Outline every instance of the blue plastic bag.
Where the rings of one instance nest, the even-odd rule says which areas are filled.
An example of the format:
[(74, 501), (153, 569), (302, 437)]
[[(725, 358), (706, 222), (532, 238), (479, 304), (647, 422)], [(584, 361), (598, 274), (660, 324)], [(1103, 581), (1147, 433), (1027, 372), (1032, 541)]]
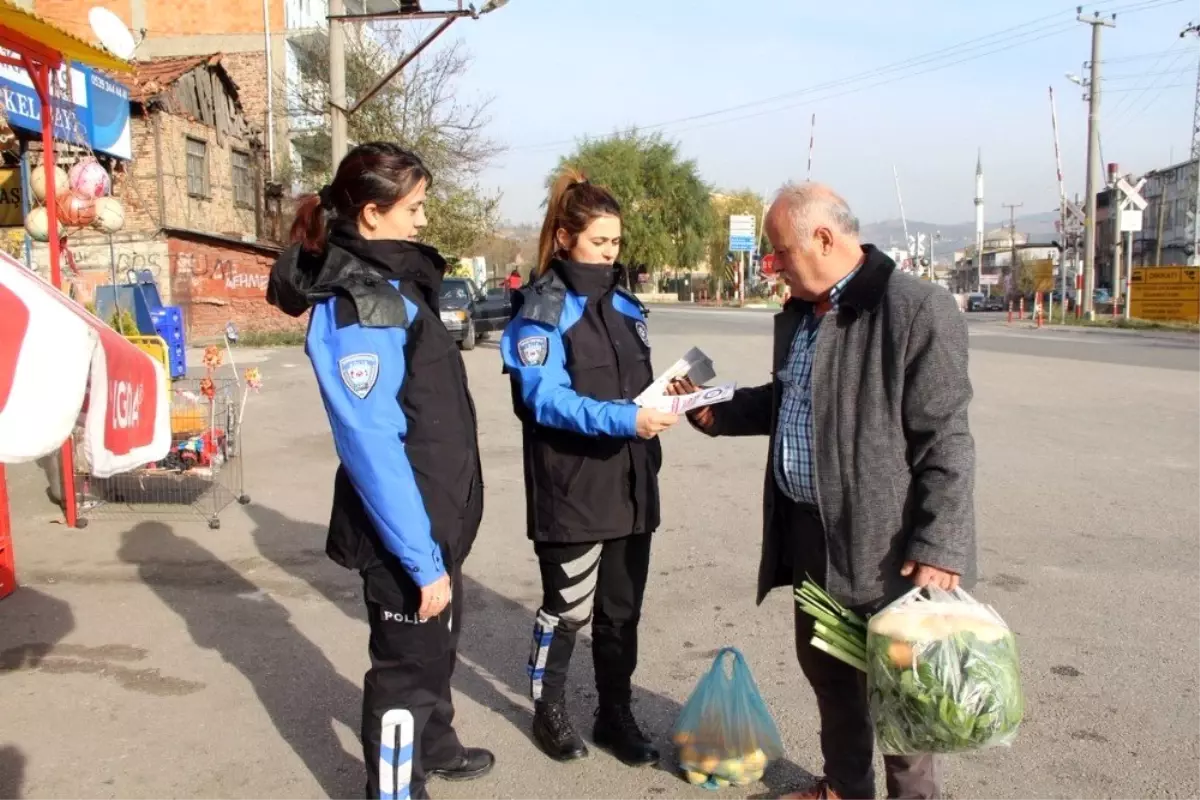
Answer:
[[(735, 648), (727, 647), (719, 651), (710, 668), (693, 691), (680, 714), (673, 735), (679, 765), (689, 783), (712, 789), (733, 785), (741, 786), (760, 780), (768, 764), (783, 755), (782, 743), (776, 726), (764, 702), (742, 653)], [(726, 655), (732, 655), (731, 668), (727, 670)]]

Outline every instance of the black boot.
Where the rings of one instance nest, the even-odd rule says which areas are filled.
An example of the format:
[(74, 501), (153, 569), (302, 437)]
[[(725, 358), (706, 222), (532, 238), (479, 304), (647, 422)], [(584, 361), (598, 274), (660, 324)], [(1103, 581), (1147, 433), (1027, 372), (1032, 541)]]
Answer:
[(428, 776), (435, 776), (448, 781), (465, 781), (480, 778), (488, 774), (492, 769), (495, 763), (495, 756), (486, 749), (469, 747), (464, 749), (458, 759), (451, 763), (443, 766), (428, 768), (426, 772)]
[(534, 740), (547, 756), (555, 760), (563, 762), (584, 758), (589, 754), (586, 745), (576, 731), (570, 719), (565, 700), (560, 699), (553, 701), (539, 701), (535, 703), (535, 711), (532, 729)]
[(649, 766), (659, 762), (659, 753), (648, 738), (644, 736), (636, 722), (629, 704), (602, 705), (598, 710), (593, 734), (594, 744), (609, 751), (617, 758), (628, 766)]

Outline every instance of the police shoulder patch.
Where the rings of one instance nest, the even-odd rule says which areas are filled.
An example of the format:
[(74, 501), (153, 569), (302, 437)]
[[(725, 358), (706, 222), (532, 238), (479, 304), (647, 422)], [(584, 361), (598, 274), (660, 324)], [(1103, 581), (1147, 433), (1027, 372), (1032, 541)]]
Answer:
[(360, 399), (365, 399), (373, 388), (378, 377), (379, 365), (378, 355), (374, 353), (358, 353), (343, 357), (339, 361), (339, 370), (344, 384), (352, 393)]
[(635, 329), (639, 337), (645, 346), (649, 348), (650, 346), (647, 327), (644, 321), (638, 320), (635, 323)]
[(549, 340), (547, 336), (530, 336), (519, 340), (517, 344), (517, 354), (523, 366), (539, 366), (545, 363), (548, 353)]

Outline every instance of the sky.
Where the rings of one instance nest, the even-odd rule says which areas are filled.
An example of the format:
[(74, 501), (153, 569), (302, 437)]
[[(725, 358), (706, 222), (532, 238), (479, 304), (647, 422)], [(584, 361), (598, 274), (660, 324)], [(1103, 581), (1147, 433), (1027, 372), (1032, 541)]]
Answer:
[[(465, 100), (491, 98), (489, 135), (507, 148), (479, 178), (481, 188), (501, 194), (501, 218), (514, 224), (540, 221), (545, 177), (579, 140), (633, 127), (661, 132), (697, 163), (702, 178), (719, 190), (748, 188), (767, 197), (788, 180), (806, 178), (811, 117), (816, 115), (812, 178), (833, 185), (865, 223), (899, 217), (894, 166), (908, 219), (949, 224), (972, 220), (976, 154), (982, 151), (987, 221), (1008, 220), (1004, 203), (1023, 203), (1018, 215), (1057, 209), (1058, 195), (1049, 91), (1053, 86), (1067, 193), (1084, 192), (1087, 104), (1066, 73), (1081, 75), (1090, 56), (1091, 27), (1076, 20), (1075, 5), (1061, 0), (1009, 0), (1000, 4), (962, 0), (861, 0), (847, 3), (807, 0), (513, 0), (493, 13), (451, 28), (474, 58), (457, 96)], [(1103, 159), (1135, 174), (1188, 159), (1200, 39), (1178, 35), (1187, 24), (1200, 21), (1198, 0), (1108, 0), (1083, 7), (1086, 14), (1116, 12), (1116, 27), (1102, 30), (1101, 150)]]

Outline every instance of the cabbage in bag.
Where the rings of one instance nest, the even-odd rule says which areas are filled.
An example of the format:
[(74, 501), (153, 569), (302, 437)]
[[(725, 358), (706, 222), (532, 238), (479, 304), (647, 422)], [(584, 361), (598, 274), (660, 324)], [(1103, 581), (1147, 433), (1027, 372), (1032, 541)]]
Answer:
[(1023, 716), (1024, 700), (1020, 682), (1016, 644), (1011, 630), (992, 608), (976, 601), (960, 588), (951, 593), (930, 586), (928, 598), (915, 589), (871, 618), (867, 626), (867, 647), (869, 706), (881, 752), (891, 755), (958, 752), (1012, 744)]
[[(763, 700), (742, 654), (735, 648), (727, 647), (719, 651), (709, 670), (694, 689), (681, 712), (672, 738), (678, 749), (678, 762), (688, 782), (711, 789), (734, 785), (742, 786), (760, 780), (768, 764), (783, 755), (782, 743), (776, 726)], [(732, 655), (731, 672), (726, 673), (725, 655)]]

